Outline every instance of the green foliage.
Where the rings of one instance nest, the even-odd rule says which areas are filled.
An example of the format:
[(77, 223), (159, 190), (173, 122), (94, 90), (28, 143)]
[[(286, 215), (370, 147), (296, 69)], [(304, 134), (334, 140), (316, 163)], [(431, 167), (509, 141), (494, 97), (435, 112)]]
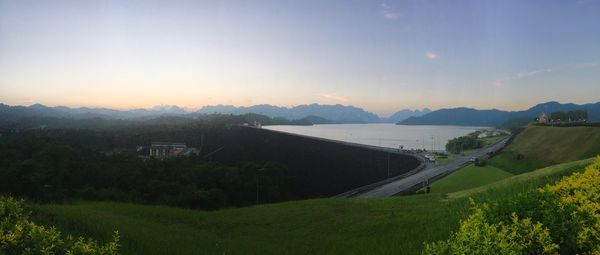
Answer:
[(511, 214), (511, 221), (507, 224), (503, 222), (497, 223), (490, 223), (486, 218), (482, 208), (475, 208), (474, 213), (469, 216), (466, 220), (462, 221), (458, 232), (454, 233), (449, 240), (426, 244), (424, 254), (514, 254), (558, 254), (557, 251), (558, 246), (552, 242), (548, 229), (539, 223), (534, 223), (529, 219), (521, 219), (515, 214)]
[(446, 150), (451, 153), (457, 154), (464, 150), (477, 149), (483, 147), (484, 142), (477, 138), (477, 133), (469, 135), (455, 138), (454, 138), (448, 141), (446, 145)]
[(500, 201), (490, 206), (486, 204), (476, 208), (474, 213), (466, 220), (462, 222), (459, 230), (451, 236), (448, 240), (426, 245), (425, 254), (558, 254), (597, 254), (600, 250), (600, 156), (595, 163), (588, 166), (583, 173), (575, 173), (564, 178), (555, 184), (520, 194), (515, 198)]
[(588, 115), (587, 111), (583, 110), (576, 110), (574, 111), (561, 112), (561, 111), (556, 112), (552, 112), (550, 115), (550, 121), (555, 122), (564, 122), (581, 121), (585, 121), (588, 119)]
[(286, 168), (280, 164), (269, 162), (244, 162), (234, 165), (226, 165), (209, 161), (197, 156), (172, 158), (165, 160), (141, 159), (134, 155), (122, 154), (108, 156), (77, 146), (58, 143), (44, 137), (25, 136), (20, 139), (5, 143), (0, 143), (0, 153), (9, 157), (0, 159), (0, 192), (29, 198), (36, 201), (59, 202), (76, 198), (125, 201), (170, 205), (200, 209), (216, 209), (225, 207), (250, 205), (256, 203), (258, 194), (260, 203), (276, 202), (291, 199), (291, 181)]
[(113, 236), (112, 241), (104, 245), (99, 244), (97, 241), (90, 239), (84, 239), (83, 237), (75, 238), (69, 235), (63, 238), (60, 232), (53, 227), (48, 228), (43, 226), (39, 226), (30, 221), (24, 211), (22, 206), (22, 202), (10, 197), (0, 197), (0, 254), (6, 255), (17, 254), (31, 255), (38, 254), (45, 254), (92, 255), (96, 254), (101, 255), (114, 255), (119, 254), (119, 236), (117, 231)]
[(512, 199), (503, 201), (487, 208), (486, 212), (486, 218), (493, 222), (506, 222), (510, 220), (507, 215), (515, 214), (521, 217), (530, 219), (535, 222), (538, 222), (549, 228), (553, 242), (559, 245), (562, 254), (580, 254), (589, 248), (582, 249), (581, 246), (586, 247), (590, 246), (588, 237), (585, 245), (578, 240), (579, 233), (584, 233), (586, 228), (595, 225), (595, 220), (587, 213), (578, 213), (577, 207), (571, 204), (567, 204), (561, 203), (559, 197), (549, 193), (534, 190), (532, 191), (523, 193)]

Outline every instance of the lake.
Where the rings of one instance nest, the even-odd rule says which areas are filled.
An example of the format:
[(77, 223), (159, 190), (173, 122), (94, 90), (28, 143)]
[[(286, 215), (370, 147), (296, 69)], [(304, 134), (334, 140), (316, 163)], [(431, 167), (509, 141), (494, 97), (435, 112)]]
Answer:
[(277, 125), (271, 126), (263, 126), (264, 129), (268, 129), (296, 134), (362, 144), (376, 146), (394, 148), (398, 148), (402, 145), (406, 149), (444, 150), (448, 140), (465, 135), (480, 129), (490, 129), (486, 127), (446, 126), (424, 125), (418, 126), (387, 124), (323, 124), (325, 125), (302, 126)]

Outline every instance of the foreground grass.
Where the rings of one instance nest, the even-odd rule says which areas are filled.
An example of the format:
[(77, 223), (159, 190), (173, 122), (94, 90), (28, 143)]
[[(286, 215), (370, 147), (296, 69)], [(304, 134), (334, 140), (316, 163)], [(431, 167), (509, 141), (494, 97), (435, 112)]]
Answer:
[(592, 160), (586, 160), (555, 166), (522, 175), (510, 177), (477, 188), (446, 194), (434, 194), (376, 199), (318, 199), (207, 212), (182, 209), (163, 206), (151, 206), (122, 203), (81, 201), (65, 205), (32, 205), (39, 222), (58, 226), (64, 232), (89, 236), (107, 241), (114, 230), (119, 230), (121, 235), (122, 253), (127, 254), (348, 254), (420, 254), (424, 242), (446, 239), (452, 231), (457, 229), (459, 221), (469, 215), (469, 196), (478, 201), (491, 202), (513, 196), (520, 192), (554, 182), (564, 175), (583, 169)]
[(480, 166), (470, 165), (449, 175), (435, 182), (431, 186), (431, 192), (436, 193), (449, 193), (481, 186), (487, 184), (512, 176), (512, 174), (493, 166), (485, 165), (487, 166)]
[(121, 235), (122, 253), (127, 254), (345, 254), (386, 254), (404, 251), (408, 254), (419, 254), (424, 240), (444, 240), (451, 231), (457, 228), (459, 220), (469, 211), (466, 200), (449, 203), (441, 202), (437, 195), (423, 196), (397, 197), (382, 199), (320, 199), (208, 212), (196, 211), (160, 206), (149, 206), (109, 202), (78, 202), (68, 205), (50, 205), (36, 206), (36, 210), (52, 216), (43, 221), (76, 233), (83, 232), (90, 236), (97, 236), (104, 239), (117, 228)]

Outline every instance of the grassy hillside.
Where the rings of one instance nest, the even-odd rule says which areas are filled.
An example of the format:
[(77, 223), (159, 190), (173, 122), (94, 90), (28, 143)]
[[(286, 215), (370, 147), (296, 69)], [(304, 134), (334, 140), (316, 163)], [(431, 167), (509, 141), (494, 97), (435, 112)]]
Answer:
[[(525, 189), (542, 186), (553, 182), (559, 178), (580, 170), (585, 166), (593, 162), (593, 158), (554, 165), (523, 174), (512, 176), (496, 182), (470, 189), (466, 189), (448, 194), (448, 199), (457, 199), (474, 196), (487, 197), (500, 191), (515, 194), (519, 192), (509, 192), (507, 191), (523, 189), (525, 187)], [(503, 194), (506, 196), (509, 194)]]
[(512, 176), (512, 174), (498, 168), (491, 166), (478, 166), (470, 165), (445, 177), (435, 182), (431, 186), (431, 192), (436, 193), (448, 193), (481, 186), (490, 183)]
[(84, 233), (105, 240), (113, 230), (119, 229), (123, 254), (333, 254), (388, 254), (399, 251), (408, 251), (413, 254), (419, 253), (424, 240), (447, 238), (450, 231), (457, 228), (459, 219), (469, 211), (466, 200), (450, 203), (441, 203), (437, 196), (428, 196), (400, 197), (385, 199), (322, 199), (208, 212), (188, 210), (162, 206), (149, 206), (110, 202), (79, 202), (69, 205), (51, 205), (41, 206), (37, 209), (54, 217), (51, 223), (76, 233)]
[[(543, 167), (565, 162), (592, 157), (600, 153), (600, 127), (554, 127), (528, 126), (525, 130), (517, 135), (512, 143), (499, 155), (489, 160), (488, 164), (515, 174), (519, 174)], [(519, 155), (523, 155), (523, 159), (518, 159)]]
[(451, 231), (456, 230), (459, 220), (469, 214), (469, 197), (479, 200), (492, 201), (512, 196), (524, 190), (538, 187), (555, 181), (560, 177), (581, 169), (592, 161), (584, 160), (543, 169), (527, 174), (506, 178), (498, 183), (493, 183), (469, 190), (448, 194), (449, 200), (440, 194), (420, 195), (379, 199), (318, 199), (209, 212), (188, 210), (161, 206), (150, 206), (108, 202), (77, 202), (65, 205), (34, 205), (38, 221), (47, 224), (55, 224), (65, 232), (90, 236), (107, 241), (114, 230), (120, 230), (123, 254), (284, 254), (330, 254), (334, 253), (361, 254), (419, 254), (424, 241), (440, 240), (448, 237)]

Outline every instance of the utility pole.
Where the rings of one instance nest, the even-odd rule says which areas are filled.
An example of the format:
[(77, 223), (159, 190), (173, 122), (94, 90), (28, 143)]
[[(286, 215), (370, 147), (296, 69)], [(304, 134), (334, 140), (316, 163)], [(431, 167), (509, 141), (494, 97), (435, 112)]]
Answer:
[(387, 163), (388, 163), (387, 166), (387, 176), (389, 179), (390, 175), (390, 153), (388, 150), (387, 157), (388, 155), (387, 160), (388, 158)]

